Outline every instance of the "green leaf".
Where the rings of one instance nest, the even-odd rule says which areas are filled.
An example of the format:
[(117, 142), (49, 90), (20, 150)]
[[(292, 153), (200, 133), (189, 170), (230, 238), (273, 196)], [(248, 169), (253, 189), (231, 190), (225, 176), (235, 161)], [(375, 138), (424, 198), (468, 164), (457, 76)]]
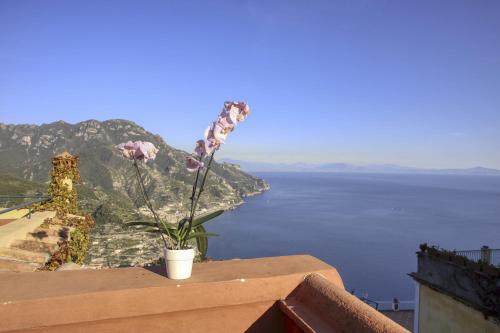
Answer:
[(180, 239), (180, 235), (178, 231), (176, 230), (178, 229), (173, 228), (169, 228), (171, 237), (176, 243), (179, 243)]
[(192, 224), (192, 228), (194, 228), (222, 214), (223, 212), (224, 214), (224, 210), (218, 210), (213, 212), (204, 214), (194, 218)]
[[(198, 250), (200, 253), (201, 259), (204, 260), (206, 259), (206, 255), (208, 250), (208, 239), (207, 237), (199, 236), (200, 237), (196, 237), (196, 241)], [(206, 232), (205, 228), (201, 225), (200, 225), (195, 228), (192, 230), (196, 233), (206, 233)]]
[(125, 226), (144, 226), (157, 227), (156, 224), (157, 223), (145, 221), (133, 221), (131, 222), (124, 223), (127, 225)]
[(192, 239), (198, 237), (210, 237), (219, 236), (219, 235), (215, 233), (201, 232), (193, 232), (195, 233), (191, 233), (188, 237), (187, 235), (186, 240)]
[(186, 217), (183, 218), (178, 221), (178, 226), (181, 227), (188, 221), (188, 218)]
[[(179, 238), (179, 236), (176, 229), (174, 228), (168, 228), (169, 232), (169, 233), (164, 229), (162, 227), (161, 232), (164, 234), (169, 235), (170, 232), (170, 237), (177, 242), (178, 242)], [(153, 225), (153, 226), (143, 231), (153, 233), (160, 233), (160, 229), (157, 228), (156, 225)]]

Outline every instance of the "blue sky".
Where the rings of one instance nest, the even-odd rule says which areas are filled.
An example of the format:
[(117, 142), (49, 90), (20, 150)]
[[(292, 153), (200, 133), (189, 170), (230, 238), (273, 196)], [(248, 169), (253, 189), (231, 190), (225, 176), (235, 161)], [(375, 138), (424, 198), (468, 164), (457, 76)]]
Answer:
[(162, 136), (172, 145), (189, 151), (227, 99), (246, 100), (254, 112), (231, 136), (218, 156), (227, 158), (274, 162), (325, 162), (386, 163), (424, 167), (469, 167), (479, 165), (500, 168), (500, 1), (199, 1), (36, 1), (2, 0), (0, 4), (0, 123), (47, 123), (61, 119), (73, 123), (92, 118), (102, 120), (113, 118), (129, 119)]

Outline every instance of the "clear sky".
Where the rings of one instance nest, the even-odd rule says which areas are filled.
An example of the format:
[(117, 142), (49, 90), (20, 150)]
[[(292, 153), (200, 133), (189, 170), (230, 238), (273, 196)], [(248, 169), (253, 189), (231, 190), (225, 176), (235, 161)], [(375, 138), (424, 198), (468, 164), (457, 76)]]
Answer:
[(252, 161), (386, 163), (423, 167), (470, 167), (478, 165), (500, 168), (500, 0), (467, 1), (207, 1), (48, 1), (0, 0), (0, 122), (41, 124), (61, 120), (73, 123), (92, 118), (100, 120), (123, 118), (137, 122), (151, 132), (159, 134), (171, 145), (190, 151), (227, 99), (246, 100), (254, 112), (231, 136), (218, 156)]

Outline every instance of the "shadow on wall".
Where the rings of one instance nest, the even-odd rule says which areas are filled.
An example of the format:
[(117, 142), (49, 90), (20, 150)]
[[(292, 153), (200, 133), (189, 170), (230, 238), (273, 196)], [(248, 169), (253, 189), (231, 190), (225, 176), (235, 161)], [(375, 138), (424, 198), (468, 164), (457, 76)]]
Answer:
[[(285, 332), (285, 317), (279, 308), (278, 302), (276, 303), (259, 317), (245, 332), (248, 333), (276, 332)], [(286, 331), (289, 332), (295, 332), (293, 331)], [(296, 333), (301, 332), (300, 330)]]

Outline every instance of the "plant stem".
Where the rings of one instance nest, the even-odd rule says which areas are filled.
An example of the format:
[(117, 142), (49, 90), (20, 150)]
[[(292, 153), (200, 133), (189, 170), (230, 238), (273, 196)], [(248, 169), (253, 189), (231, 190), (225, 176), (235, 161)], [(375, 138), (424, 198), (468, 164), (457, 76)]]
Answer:
[[(142, 175), (141, 173), (136, 159), (134, 159), (134, 164), (142, 193), (145, 200), (147, 206), (152, 213), (156, 224), (159, 230), (164, 244), (167, 249), (169, 248), (167, 241), (164, 236), (160, 225), (160, 221), (158, 216), (153, 207), (146, 190), (142, 179)], [(163, 228), (167, 233), (167, 234), (170, 240), (171, 237), (170, 233), (168, 229), (168, 228)]]
[[(215, 150), (211, 153), (210, 157), (206, 170), (201, 183), (200, 188), (196, 197), (196, 198), (192, 204), (190, 215), (188, 222), (188, 227), (187, 231), (186, 236), (190, 233), (192, 228), (192, 224), (194, 217), (196, 209), (200, 196), (203, 191), (204, 187), (207, 177), (209, 171), (214, 157), (215, 151)], [(185, 240), (182, 245), (183, 247), (185, 244)], [(195, 184), (196, 186), (197, 184), (197, 179)], [(200, 169), (198, 169), (199, 173)], [(197, 173), (197, 177), (198, 179), (198, 175)], [(196, 189), (195, 187), (194, 190)]]
[[(189, 212), (193, 210), (194, 200), (198, 183), (198, 181), (200, 173), (201, 168), (198, 168), (196, 174), (195, 179), (193, 184), (192, 193), (190, 197), (191, 204)], [(182, 225), (178, 225), (178, 230), (181, 234), (182, 235), (181, 239), (183, 239), (188, 233), (187, 234), (186, 221), (188, 225), (189, 225), (190, 213), (188, 213), (188, 217), (187, 215), (186, 220)], [(200, 157), (200, 162), (202, 158), (203, 157)]]
[(190, 213), (193, 210), (194, 200), (198, 183), (199, 176), (201, 168), (198, 168), (196, 175), (195, 180), (193, 185), (192, 194), (190, 198), (191, 202), (191, 204)]
[(200, 196), (204, 189), (205, 182), (212, 163), (215, 152), (214, 150), (211, 155), (209, 161), (207, 165), (206, 171), (203, 177), (198, 194), (195, 202), (193, 207), (192, 208), (191, 212), (191, 216), (190, 220), (192, 221), (192, 218), (193, 220), (196, 209), (196, 207), (198, 203)]

